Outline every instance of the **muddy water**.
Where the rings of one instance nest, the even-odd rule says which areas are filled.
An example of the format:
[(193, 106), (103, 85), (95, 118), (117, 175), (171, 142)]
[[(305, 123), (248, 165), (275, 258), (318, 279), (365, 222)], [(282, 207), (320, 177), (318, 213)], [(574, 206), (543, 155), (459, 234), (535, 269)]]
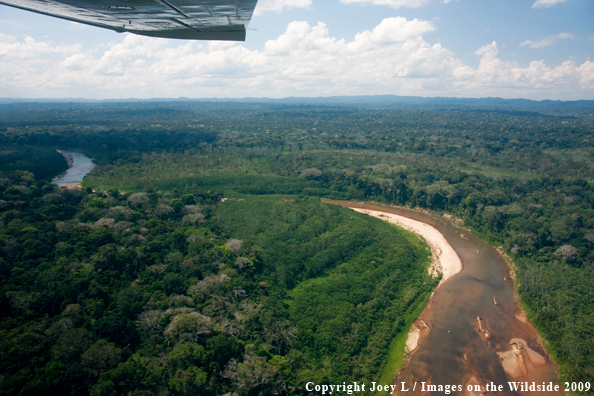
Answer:
[[(400, 386), (402, 381), (409, 388), (409, 392), (395, 392), (404, 395), (424, 394), (421, 383), (439, 385), (462, 385), (463, 391), (452, 394), (543, 395), (564, 394), (560, 392), (520, 392), (510, 391), (508, 381), (524, 381), (557, 385), (558, 369), (538, 341), (537, 330), (525, 319), (523, 311), (514, 298), (514, 287), (507, 264), (495, 248), (464, 230), (456, 227), (447, 219), (410, 210), (381, 205), (343, 201), (323, 200), (338, 205), (393, 213), (430, 224), (443, 234), (459, 256), (463, 266), (462, 271), (445, 282), (438, 288), (417, 322), (422, 331), (419, 346), (407, 358), (407, 363), (394, 381)], [(503, 385), (503, 391), (485, 392), (485, 384)], [(471, 393), (466, 391), (468, 384), (480, 385), (481, 392)]]

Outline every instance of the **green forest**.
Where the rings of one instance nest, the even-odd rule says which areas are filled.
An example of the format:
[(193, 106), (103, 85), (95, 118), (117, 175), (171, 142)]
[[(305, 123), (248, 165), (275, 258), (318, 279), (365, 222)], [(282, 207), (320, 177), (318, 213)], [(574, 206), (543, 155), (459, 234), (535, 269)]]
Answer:
[[(235, 392), (241, 395), (302, 394), (304, 382), (375, 381), (394, 357), (388, 354), (390, 342), (410, 326), (410, 314), (422, 306), (439, 281), (428, 276), (427, 246), (418, 238), (381, 221), (320, 202), (320, 197), (386, 203), (456, 215), (480, 237), (508, 252), (518, 267), (517, 288), (521, 301), (559, 366), (562, 380), (594, 382), (594, 110), (593, 102), (463, 101), (445, 100), (422, 103), (288, 101), (68, 103), (0, 104), (0, 316), (0, 343), (3, 356), (0, 394), (84, 394), (101, 395), (222, 394)], [(79, 150), (99, 164), (83, 181), (83, 189), (63, 189), (48, 181), (68, 167), (55, 148)]]

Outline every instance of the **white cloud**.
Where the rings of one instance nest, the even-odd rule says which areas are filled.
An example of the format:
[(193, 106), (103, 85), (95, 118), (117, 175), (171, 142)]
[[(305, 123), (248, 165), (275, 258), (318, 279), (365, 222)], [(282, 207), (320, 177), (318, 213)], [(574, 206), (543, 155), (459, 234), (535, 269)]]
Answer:
[(535, 41), (528, 39), (523, 41), (518, 45), (521, 47), (527, 46), (531, 48), (542, 48), (554, 45), (558, 39), (572, 39), (576, 37), (571, 33), (563, 32), (556, 35), (552, 35), (540, 40)]
[[(381, 5), (388, 6), (394, 8), (407, 7), (416, 8), (422, 6), (426, 4), (432, 0), (340, 0), (340, 2), (344, 4), (359, 3), (377, 5)], [(442, 2), (447, 3), (452, 0), (445, 0)]]
[[(497, 58), (498, 50), (496, 41), (477, 50), (476, 54), (482, 56), (479, 67), (474, 72), (474, 80), (471, 85), (477, 90), (485, 93), (501, 91), (516, 92), (516, 97), (523, 97), (521, 93), (532, 93), (533, 97), (549, 97), (554, 98), (561, 94), (566, 98), (594, 97), (594, 62), (588, 61), (578, 66), (572, 61), (566, 61), (554, 68), (549, 67), (542, 61), (532, 61), (527, 68), (522, 68), (514, 62), (503, 62)], [(545, 96), (535, 95), (539, 92), (545, 93)]]
[(309, 9), (312, 4), (312, 0), (258, 0), (256, 7), (254, 11), (254, 15), (260, 15), (267, 11), (271, 11), (280, 12), (285, 8), (304, 8)]
[(536, 0), (534, 4), (531, 6), (534, 8), (546, 8), (569, 1), (570, 0)]
[(356, 35), (353, 44), (357, 44), (361, 46), (367, 46), (371, 44), (389, 44), (417, 38), (430, 31), (436, 30), (436, 27), (430, 22), (422, 20), (416, 19), (409, 21), (403, 17), (392, 17), (385, 19), (371, 31), (365, 31)]
[(283, 34), (267, 43), (259, 50), (249, 50), (240, 43), (196, 42), (183, 42), (128, 35), (119, 36), (121, 41), (83, 51), (79, 45), (65, 45), (0, 34), (0, 97), (9, 92), (18, 92), (20, 97), (86, 97), (103, 98), (198, 97), (270, 97), (386, 94), (432, 96), (490, 96), (565, 99), (594, 99), (594, 62), (587, 61), (580, 65), (568, 60), (555, 67), (548, 66), (542, 61), (535, 61), (524, 67), (498, 59), (498, 46), (495, 41), (475, 51), (481, 62), (477, 68), (468, 66), (440, 44), (430, 44), (422, 37), (437, 27), (428, 21), (398, 17), (385, 19), (372, 30), (360, 32), (350, 41), (333, 37), (323, 22), (311, 27), (306, 21), (291, 22)]

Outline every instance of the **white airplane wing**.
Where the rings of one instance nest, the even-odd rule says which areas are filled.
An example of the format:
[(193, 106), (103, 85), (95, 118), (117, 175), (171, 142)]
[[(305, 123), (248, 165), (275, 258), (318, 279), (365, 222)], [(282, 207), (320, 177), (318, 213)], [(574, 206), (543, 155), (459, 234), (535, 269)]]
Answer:
[(141, 35), (166, 38), (184, 39), (245, 41), (246, 30), (258, 0), (0, 0), (1, 4), (81, 23), (109, 29), (119, 32), (128, 32)]

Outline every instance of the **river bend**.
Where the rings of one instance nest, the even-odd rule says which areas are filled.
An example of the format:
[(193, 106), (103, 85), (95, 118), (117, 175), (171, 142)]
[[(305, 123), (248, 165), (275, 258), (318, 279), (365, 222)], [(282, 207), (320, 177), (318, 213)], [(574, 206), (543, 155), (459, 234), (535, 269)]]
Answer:
[[(421, 382), (437, 385), (463, 385), (463, 391), (451, 394), (478, 395), (543, 395), (563, 394), (563, 392), (518, 392), (509, 390), (508, 381), (525, 381), (558, 385), (558, 369), (541, 344), (536, 329), (529, 323), (523, 310), (516, 300), (513, 280), (508, 265), (498, 250), (464, 229), (457, 227), (448, 219), (411, 210), (384, 205), (323, 199), (322, 201), (350, 208), (364, 209), (395, 214), (423, 222), (435, 227), (446, 239), (458, 255), (462, 263), (462, 270), (439, 286), (415, 324), (420, 331), (420, 340), (416, 349), (407, 356), (405, 365), (393, 382), (411, 384), (410, 391), (401, 393), (407, 395), (436, 394), (423, 392), (420, 388)], [(485, 384), (504, 385), (502, 392), (485, 392)], [(467, 392), (467, 385), (480, 385), (481, 392)], [(415, 381), (419, 386), (412, 393), (412, 385)]]
[(67, 160), (70, 166), (64, 175), (58, 179), (53, 181), (53, 183), (62, 186), (72, 186), (77, 185), (82, 182), (83, 178), (96, 166), (91, 159), (83, 154), (75, 151), (65, 150), (58, 150)]

